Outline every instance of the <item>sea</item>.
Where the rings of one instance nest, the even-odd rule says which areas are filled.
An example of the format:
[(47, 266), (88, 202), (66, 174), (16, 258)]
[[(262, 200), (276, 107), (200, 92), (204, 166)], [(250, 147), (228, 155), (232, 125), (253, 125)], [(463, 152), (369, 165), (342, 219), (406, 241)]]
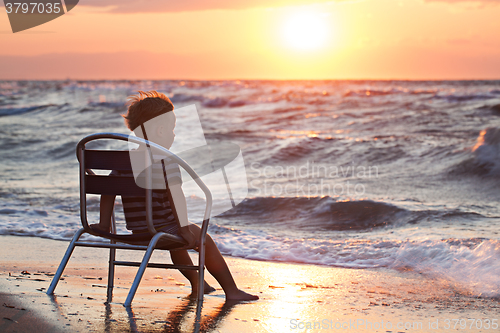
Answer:
[[(192, 104), (196, 107), (207, 143), (234, 143), (240, 147), (247, 173), (237, 180), (248, 188), (235, 207), (211, 218), (209, 232), (225, 255), (255, 260), (341, 267), (352, 269), (384, 269), (417, 272), (431, 279), (446, 279), (459, 291), (477, 297), (500, 298), (500, 81), (391, 81), (383, 80), (285, 81), (252, 80), (202, 81), (176, 80), (154, 81), (87, 81), (66, 80), (62, 81), (0, 81), (0, 234), (37, 237), (68, 241), (80, 227), (78, 165), (75, 153), (76, 144), (87, 135), (100, 132), (130, 133), (123, 123), (127, 96), (142, 91), (156, 90), (169, 96), (177, 110)], [(190, 219), (198, 222), (203, 214), (204, 196), (189, 195)], [(98, 222), (99, 198), (89, 198), (88, 205), (90, 223)]]

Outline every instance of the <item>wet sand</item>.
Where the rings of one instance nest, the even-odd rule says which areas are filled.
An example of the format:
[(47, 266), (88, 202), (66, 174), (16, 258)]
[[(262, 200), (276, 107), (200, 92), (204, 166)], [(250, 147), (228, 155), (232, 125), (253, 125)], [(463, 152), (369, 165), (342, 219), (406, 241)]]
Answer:
[[(207, 281), (218, 289), (206, 297), (198, 329), (202, 332), (328, 332), (340, 331), (365, 332), (499, 332), (492, 324), (493, 318), (500, 322), (500, 300), (474, 297), (449, 282), (432, 279), (412, 272), (398, 272), (386, 269), (365, 270), (253, 261), (235, 258), (226, 258), (240, 289), (260, 295), (260, 300), (233, 304), (225, 302), (224, 294), (214, 279), (208, 274)], [(131, 308), (122, 307), (136, 270), (130, 267), (117, 267), (112, 303), (106, 304), (107, 249), (76, 248), (55, 293), (54, 297), (44, 294), (69, 242), (26, 237), (0, 236), (0, 332), (7, 332), (192, 332), (197, 326), (195, 319), (196, 302), (189, 299), (190, 286), (180, 273), (173, 270), (147, 269)], [(168, 252), (157, 251), (153, 256), (153, 262), (165, 262), (169, 260)], [(117, 258), (140, 259), (140, 254), (123, 250)], [(491, 328), (485, 329), (488, 318)]]

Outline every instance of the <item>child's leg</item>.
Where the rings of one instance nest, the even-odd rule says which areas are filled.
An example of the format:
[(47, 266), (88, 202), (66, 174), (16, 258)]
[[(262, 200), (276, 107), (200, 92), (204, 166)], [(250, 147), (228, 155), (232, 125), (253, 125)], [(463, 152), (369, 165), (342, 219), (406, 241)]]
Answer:
[[(205, 243), (206, 253), (205, 263), (208, 270), (220, 284), (226, 295), (226, 299), (237, 300), (255, 300), (259, 298), (258, 296), (252, 295), (238, 289), (234, 280), (224, 259), (210, 235), (207, 234)], [(200, 227), (194, 224), (190, 224), (189, 226), (195, 237), (199, 240), (201, 232)]]
[[(175, 251), (170, 251), (171, 258), (173, 263), (177, 265), (193, 265), (191, 258), (186, 250), (179, 250)], [(192, 295), (197, 295), (198, 285), (198, 275), (197, 271), (193, 270), (179, 270), (190, 282), (192, 289)], [(205, 281), (204, 284), (204, 293), (209, 293), (216, 290), (212, 287)]]

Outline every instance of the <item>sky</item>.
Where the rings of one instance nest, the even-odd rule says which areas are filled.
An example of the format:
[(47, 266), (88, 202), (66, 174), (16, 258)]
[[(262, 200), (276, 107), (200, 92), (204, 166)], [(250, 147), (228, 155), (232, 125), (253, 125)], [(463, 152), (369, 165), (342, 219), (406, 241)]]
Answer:
[(500, 79), (500, 0), (339, 0), (335, 1), (269, 0), (80, 0), (77, 6), (61, 17), (28, 30), (13, 34), (4, 7), (0, 7), (0, 79), (254, 79), (407, 79), (411, 80), (472, 79)]

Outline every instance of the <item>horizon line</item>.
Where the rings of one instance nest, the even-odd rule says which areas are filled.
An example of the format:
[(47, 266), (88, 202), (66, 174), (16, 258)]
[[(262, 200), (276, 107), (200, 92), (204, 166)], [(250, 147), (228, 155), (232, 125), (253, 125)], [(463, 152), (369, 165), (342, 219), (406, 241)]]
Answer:
[(198, 79), (168, 78), (158, 79), (144, 78), (140, 79), (128, 78), (113, 79), (107, 78), (67, 78), (63, 79), (59, 78), (36, 79), (26, 78), (0, 78), (0, 81), (411, 81), (415, 82), (422, 81), (500, 81), (500, 77), (495, 79), (487, 78), (462, 78), (458, 79), (442, 78), (431, 78), (427, 79), (411, 78), (337, 78), (315, 79), (283, 79), (275, 78), (277, 79), (269, 78), (235, 78), (213, 79)]

